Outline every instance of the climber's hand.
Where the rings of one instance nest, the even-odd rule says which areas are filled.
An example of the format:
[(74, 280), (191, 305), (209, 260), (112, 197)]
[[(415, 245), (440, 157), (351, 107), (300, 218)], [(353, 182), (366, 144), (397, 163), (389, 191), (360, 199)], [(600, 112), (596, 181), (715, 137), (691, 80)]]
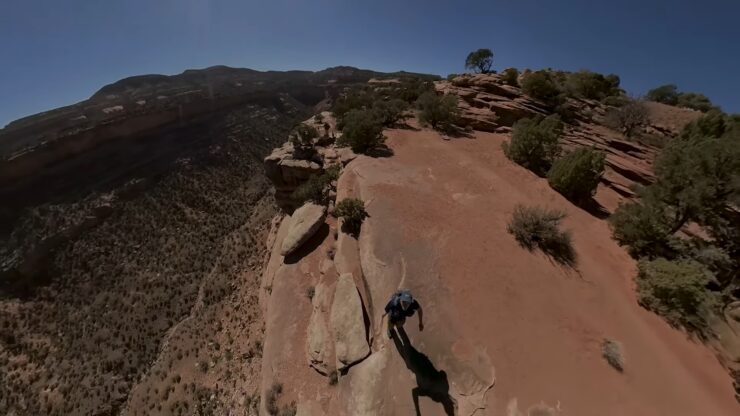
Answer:
[(424, 327), (423, 323), (421, 322), (419, 322), (419, 331), (423, 331)]

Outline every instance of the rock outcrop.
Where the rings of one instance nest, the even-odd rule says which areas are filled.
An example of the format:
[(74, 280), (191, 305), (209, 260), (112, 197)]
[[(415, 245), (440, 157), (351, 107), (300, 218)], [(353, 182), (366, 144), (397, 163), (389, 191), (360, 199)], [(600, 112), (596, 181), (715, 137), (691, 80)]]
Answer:
[(324, 222), (326, 215), (326, 207), (308, 202), (294, 212), (291, 216), (291, 224), (288, 233), (282, 242), (281, 251), (281, 255), (286, 256), (292, 253), (314, 235), (314, 234)]
[(331, 312), (330, 321), (335, 343), (336, 365), (338, 370), (342, 370), (358, 362), (367, 357), (370, 351), (367, 339), (363, 305), (351, 274), (345, 273), (340, 276), (337, 282)]

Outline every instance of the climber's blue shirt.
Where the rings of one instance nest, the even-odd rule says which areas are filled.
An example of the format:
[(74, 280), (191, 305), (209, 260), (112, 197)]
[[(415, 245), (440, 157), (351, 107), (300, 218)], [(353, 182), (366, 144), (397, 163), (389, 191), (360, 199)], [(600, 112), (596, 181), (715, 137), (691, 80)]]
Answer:
[(390, 322), (396, 322), (403, 321), (405, 318), (413, 316), (416, 310), (420, 307), (419, 303), (415, 300), (412, 301), (406, 310), (403, 309), (401, 305), (399, 296), (393, 296), (385, 307), (385, 311), (390, 317)]

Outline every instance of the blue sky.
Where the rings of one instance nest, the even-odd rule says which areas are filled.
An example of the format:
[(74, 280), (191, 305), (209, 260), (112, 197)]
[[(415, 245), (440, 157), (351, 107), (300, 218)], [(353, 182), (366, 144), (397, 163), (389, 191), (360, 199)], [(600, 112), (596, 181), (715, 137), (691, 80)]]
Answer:
[(364, 1), (328, 0), (307, 1), (289, 0), (2, 0), (0, 12), (0, 126), (16, 118), (83, 100), (103, 85), (127, 76), (148, 73), (176, 74), (188, 68), (199, 68), (220, 64), (264, 70), (319, 69), (343, 64), (384, 71), (405, 70), (441, 74), (463, 71), (464, 58), (469, 50), (489, 46), (495, 53), (495, 68), (556, 68), (570, 70), (587, 69), (620, 75), (624, 88), (636, 95), (663, 83), (676, 83), (681, 90), (703, 92), (727, 112), (740, 112), (740, 0), (522, 0), (444, 1), (428, 0)]

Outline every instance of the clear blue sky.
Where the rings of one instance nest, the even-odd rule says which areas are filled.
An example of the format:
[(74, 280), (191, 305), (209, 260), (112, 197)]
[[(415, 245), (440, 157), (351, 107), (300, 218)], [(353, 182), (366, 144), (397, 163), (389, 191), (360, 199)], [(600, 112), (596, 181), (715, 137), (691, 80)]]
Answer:
[(19, 117), (86, 99), (101, 86), (127, 76), (148, 73), (176, 74), (186, 69), (221, 64), (265, 70), (309, 69), (316, 70), (339, 64), (386, 71), (405, 70), (441, 74), (461, 71), (466, 52), (483, 46), (494, 50), (496, 67), (587, 69), (620, 75), (625, 89), (636, 95), (662, 83), (676, 83), (681, 90), (703, 92), (727, 112), (740, 112), (740, 0), (488, 0), (474, 1), (398, 0), (394, 1), (300, 0), (1, 0), (0, 11), (0, 126)]

